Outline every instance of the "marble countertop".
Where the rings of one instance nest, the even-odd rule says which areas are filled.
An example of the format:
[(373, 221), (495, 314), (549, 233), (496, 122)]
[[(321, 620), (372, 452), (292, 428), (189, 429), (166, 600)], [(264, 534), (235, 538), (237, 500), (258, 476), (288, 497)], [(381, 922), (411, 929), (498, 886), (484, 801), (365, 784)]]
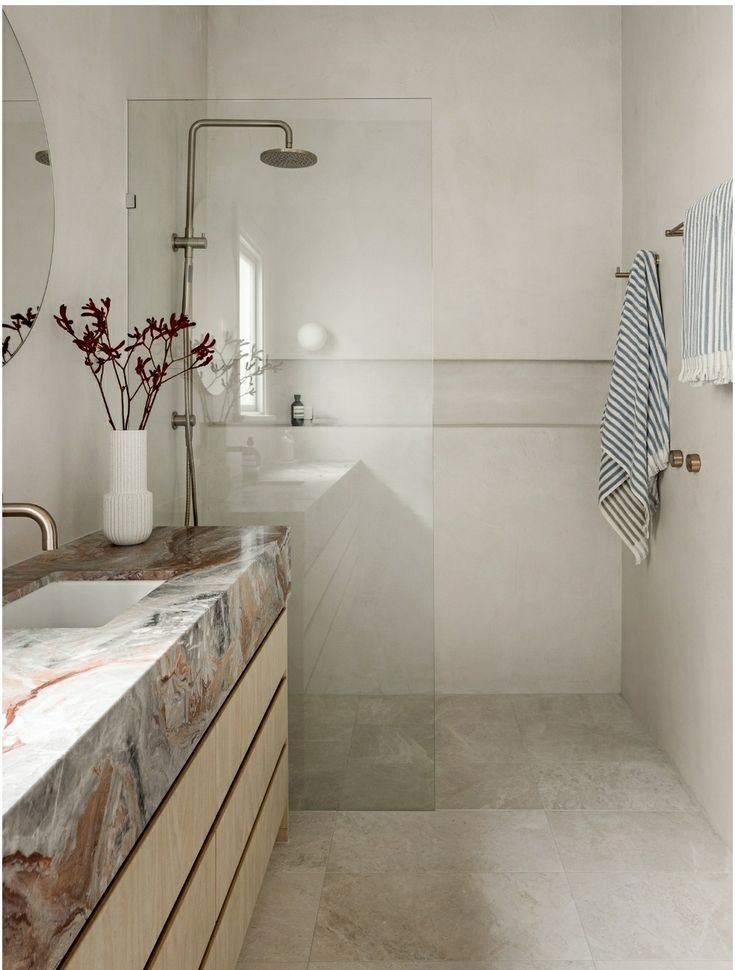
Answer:
[(3, 798), (4, 970), (17, 967), (55, 968), (125, 859), (286, 602), (290, 586), (290, 552), (288, 528), (255, 526), (242, 528), (157, 528), (143, 546), (113, 547), (98, 532), (5, 570), (3, 603), (58, 579), (162, 579), (166, 582), (108, 624), (92, 629), (11, 631), (3, 639)]

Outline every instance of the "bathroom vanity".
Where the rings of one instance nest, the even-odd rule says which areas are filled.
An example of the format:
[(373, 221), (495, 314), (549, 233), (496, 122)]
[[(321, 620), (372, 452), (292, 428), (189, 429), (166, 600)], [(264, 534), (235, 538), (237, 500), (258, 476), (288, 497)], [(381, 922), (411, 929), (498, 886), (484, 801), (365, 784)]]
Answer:
[[(290, 587), (289, 529), (276, 527), (156, 529), (147, 544), (113, 548), (99, 532), (7, 569), (4, 578), (4, 608), (41, 590), (46, 602), (10, 621), (35, 627), (4, 630), (3, 961), (4, 970), (169, 970), (233, 970), (275, 839), (287, 836), (287, 653), (286, 602)], [(143, 597), (95, 627), (85, 596), (99, 580), (105, 581), (114, 614), (115, 587), (136, 582)], [(77, 594), (74, 610), (64, 617), (62, 607)], [(45, 627), (58, 616), (67, 626)]]

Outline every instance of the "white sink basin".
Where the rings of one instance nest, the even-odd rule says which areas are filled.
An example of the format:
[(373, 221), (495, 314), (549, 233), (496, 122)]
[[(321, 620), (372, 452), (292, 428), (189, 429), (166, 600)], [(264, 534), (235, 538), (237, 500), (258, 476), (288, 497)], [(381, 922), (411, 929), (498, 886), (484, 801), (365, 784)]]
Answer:
[(3, 625), (6, 630), (49, 628), (88, 628), (101, 626), (107, 623), (161, 585), (163, 581), (117, 580), (54, 581), (2, 607)]

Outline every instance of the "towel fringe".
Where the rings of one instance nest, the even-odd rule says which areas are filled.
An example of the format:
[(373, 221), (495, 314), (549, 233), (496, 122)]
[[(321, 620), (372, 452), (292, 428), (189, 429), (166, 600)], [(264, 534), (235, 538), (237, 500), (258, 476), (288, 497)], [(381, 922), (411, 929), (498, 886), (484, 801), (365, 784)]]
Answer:
[(716, 384), (723, 384), (732, 383), (732, 352), (728, 350), (720, 350), (705, 354), (684, 358), (679, 376), (680, 382), (698, 386), (708, 382)]

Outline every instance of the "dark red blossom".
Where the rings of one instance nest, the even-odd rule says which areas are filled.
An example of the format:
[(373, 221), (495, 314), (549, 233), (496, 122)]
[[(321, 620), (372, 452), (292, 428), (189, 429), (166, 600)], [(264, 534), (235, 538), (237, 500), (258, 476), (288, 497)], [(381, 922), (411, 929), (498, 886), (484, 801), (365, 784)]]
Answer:
[[(86, 324), (82, 336), (77, 336), (64, 304), (54, 318), (59, 326), (73, 337), (73, 342), (85, 355), (85, 365), (91, 369), (101, 393), (109, 422), (113, 428), (117, 427), (113, 420), (104, 385), (105, 374), (109, 373), (114, 377), (120, 400), (122, 430), (131, 427), (131, 411), (134, 400), (141, 393), (142, 413), (139, 424), (141, 431), (145, 428), (157, 395), (163, 384), (192, 370), (211, 363), (216, 341), (208, 334), (186, 354), (175, 355), (174, 341), (186, 330), (196, 325), (185, 315), (171, 314), (168, 320), (148, 317), (142, 330), (135, 326), (126, 339), (114, 344), (110, 337), (108, 323), (111, 301), (109, 297), (102, 298), (97, 305), (91, 296), (82, 309), (82, 317), (93, 319), (93, 324)], [(131, 385), (129, 368), (134, 359), (133, 372), (139, 380)], [(142, 349), (146, 355), (138, 353)]]

